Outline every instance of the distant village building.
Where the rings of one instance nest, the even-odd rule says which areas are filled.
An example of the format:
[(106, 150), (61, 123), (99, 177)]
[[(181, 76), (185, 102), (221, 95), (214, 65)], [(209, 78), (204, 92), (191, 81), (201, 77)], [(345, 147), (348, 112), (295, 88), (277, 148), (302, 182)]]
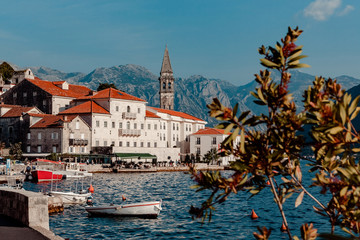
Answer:
[(35, 107), (24, 107), (16, 105), (12, 105), (0, 104), (0, 142), (4, 142), (8, 148), (12, 144), (20, 142), (24, 145), (26, 141), (26, 134), (28, 131), (30, 124), (30, 118), (27, 117), (28, 114), (41, 114), (41, 111)]
[(12, 88), (1, 96), (4, 103), (8, 104), (26, 106), (35, 106), (43, 112), (49, 114), (56, 114), (64, 110), (69, 106), (71, 101), (77, 98), (91, 94), (92, 94), (92, 90), (84, 86), (69, 84), (65, 81), (59, 81), (55, 82), (47, 81), (42, 80), (34, 76), (34, 79), (30, 79), (26, 78)]
[(7, 63), (8, 62), (3, 62), (0, 66), (0, 95), (1, 95), (25, 79), (34, 79), (34, 76), (31, 70), (32, 69), (16, 70)]
[[(225, 134), (223, 129), (208, 128), (204, 128), (199, 130), (196, 132), (190, 135), (190, 151), (191, 153), (200, 157), (200, 159), (203, 159), (205, 154), (209, 152), (212, 149), (216, 149), (216, 152), (220, 153), (221, 149), (221, 144), (228, 136), (228, 134)], [(222, 165), (228, 165), (232, 161), (236, 161), (233, 155), (223, 157), (219, 158), (219, 163)], [(235, 139), (234, 146), (240, 142), (240, 135)]]
[[(17, 84), (2, 95), (3, 105), (0, 105), (0, 134), (1, 140), (10, 143), (22, 141), (24, 156), (29, 157), (41, 157), (55, 153), (69, 154), (88, 157), (92, 155), (106, 155), (110, 154), (118, 160), (131, 159), (131, 161), (139, 161), (146, 160), (165, 163), (180, 161), (184, 161), (186, 156), (198, 151), (192, 145), (191, 136), (205, 128), (206, 121), (182, 112), (174, 111), (174, 79), (167, 47), (166, 47), (160, 75), (160, 108), (147, 106), (146, 101), (116, 89), (110, 88), (95, 92), (84, 86), (69, 84), (65, 81), (52, 82), (43, 80), (33, 76), (31, 71), (25, 70), (22, 75), (16, 72), (11, 79)], [(204, 145), (199, 152), (202, 153), (206, 147)]]
[(161, 68), (159, 80), (160, 84), (160, 92), (159, 90), (160, 98), (160, 108), (165, 109), (174, 110), (174, 80), (173, 71), (171, 65), (167, 45), (166, 47)]

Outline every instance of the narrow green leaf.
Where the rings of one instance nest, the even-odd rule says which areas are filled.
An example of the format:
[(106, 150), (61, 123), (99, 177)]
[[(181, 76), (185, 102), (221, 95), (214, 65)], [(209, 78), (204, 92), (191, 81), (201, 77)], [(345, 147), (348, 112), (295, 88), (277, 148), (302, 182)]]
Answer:
[(241, 131), (240, 144), (240, 149), (241, 153), (245, 153), (245, 135), (244, 130)]
[(279, 64), (277, 64), (267, 59), (263, 58), (264, 59), (260, 59), (262, 65), (269, 68), (278, 68), (279, 66)]
[(299, 206), (302, 202), (304, 195), (304, 191), (302, 191), (297, 198), (295, 202), (295, 208)]
[(233, 109), (233, 116), (235, 117), (237, 113), (238, 109), (238, 103), (236, 103)]
[(231, 123), (225, 128), (224, 133), (225, 134), (229, 133), (233, 128), (235, 125), (234, 123)]
[(291, 69), (300, 68), (309, 68), (310, 66), (310, 65), (302, 63), (296, 65), (292, 65), (288, 66), (289, 70), (291, 67)]
[(353, 112), (357, 107), (360, 99), (360, 95), (356, 97), (352, 102), (349, 108), (349, 114), (352, 114)]

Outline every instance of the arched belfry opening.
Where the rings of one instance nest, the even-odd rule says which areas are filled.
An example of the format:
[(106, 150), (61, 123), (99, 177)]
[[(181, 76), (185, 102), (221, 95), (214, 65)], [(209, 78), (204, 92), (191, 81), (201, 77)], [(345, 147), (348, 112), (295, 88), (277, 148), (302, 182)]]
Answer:
[(161, 68), (159, 80), (160, 84), (160, 108), (165, 109), (173, 110), (174, 108), (174, 78), (172, 69), (170, 61), (169, 54), (167, 46), (166, 47)]

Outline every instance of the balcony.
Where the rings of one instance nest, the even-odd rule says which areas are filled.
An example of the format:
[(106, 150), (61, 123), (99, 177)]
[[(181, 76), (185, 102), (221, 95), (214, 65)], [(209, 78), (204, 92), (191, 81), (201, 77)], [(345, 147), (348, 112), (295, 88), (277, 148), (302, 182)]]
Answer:
[(140, 136), (141, 134), (141, 130), (131, 129), (119, 129), (118, 132), (119, 137), (122, 136)]
[(123, 112), (122, 114), (122, 118), (125, 119), (136, 119), (136, 113), (127, 112)]
[(69, 139), (69, 145), (81, 145), (83, 146), (88, 145), (88, 140), (82, 139)]

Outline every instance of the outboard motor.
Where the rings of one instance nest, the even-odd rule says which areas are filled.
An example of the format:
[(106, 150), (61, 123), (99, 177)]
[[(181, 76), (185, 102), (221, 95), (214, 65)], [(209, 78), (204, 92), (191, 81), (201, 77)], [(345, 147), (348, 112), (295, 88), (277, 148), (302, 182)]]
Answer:
[(87, 199), (86, 203), (88, 204), (86, 205), (92, 206), (93, 204), (93, 200), (92, 202), (93, 197), (91, 196), (90, 195)]

